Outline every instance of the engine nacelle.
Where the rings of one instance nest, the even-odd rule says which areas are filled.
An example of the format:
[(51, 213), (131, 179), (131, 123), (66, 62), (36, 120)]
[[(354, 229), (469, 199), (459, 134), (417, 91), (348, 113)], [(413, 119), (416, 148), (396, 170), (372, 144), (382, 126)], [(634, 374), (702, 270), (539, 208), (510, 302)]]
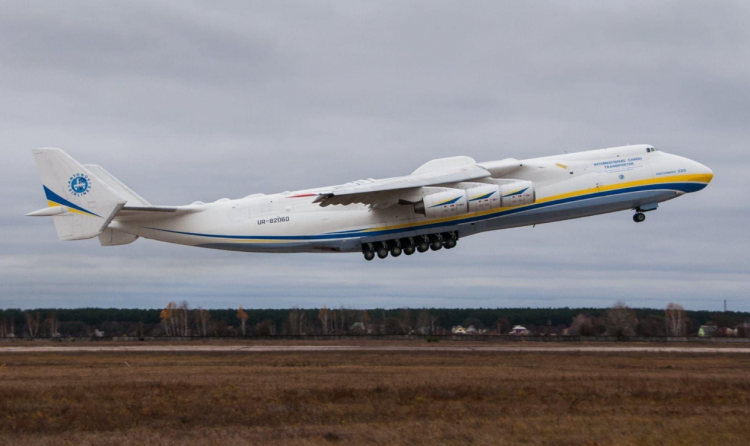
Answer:
[(504, 184), (499, 186), (502, 199), (502, 207), (511, 207), (531, 204), (535, 202), (536, 198), (534, 186), (532, 182), (519, 180)]
[(466, 191), (462, 189), (452, 189), (450, 190), (425, 196), (422, 200), (414, 205), (414, 211), (424, 215), (429, 218), (453, 217), (454, 216), (464, 214), (468, 212), (467, 198)]
[(453, 189), (425, 196), (422, 200), (414, 205), (414, 211), (429, 218), (451, 217), (468, 213), (481, 212), (501, 208), (512, 207), (531, 204), (535, 202), (535, 190), (532, 181), (512, 180), (503, 184), (484, 184), (464, 189)]
[(500, 192), (500, 186), (491, 184), (484, 185), (470, 188), (466, 190), (468, 203), (469, 212), (473, 213), (495, 209), (502, 206), (502, 196)]

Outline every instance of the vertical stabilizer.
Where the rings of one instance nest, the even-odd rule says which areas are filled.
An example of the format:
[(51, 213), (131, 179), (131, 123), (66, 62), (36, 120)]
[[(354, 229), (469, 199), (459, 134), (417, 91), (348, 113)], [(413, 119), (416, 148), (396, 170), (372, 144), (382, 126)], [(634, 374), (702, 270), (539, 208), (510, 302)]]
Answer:
[(55, 208), (60, 206), (61, 210), (54, 213), (53, 218), (60, 240), (79, 240), (93, 238), (102, 233), (127, 200), (120, 195), (92, 172), (58, 148), (41, 148), (33, 150), (34, 157), (38, 166), (48, 206)]

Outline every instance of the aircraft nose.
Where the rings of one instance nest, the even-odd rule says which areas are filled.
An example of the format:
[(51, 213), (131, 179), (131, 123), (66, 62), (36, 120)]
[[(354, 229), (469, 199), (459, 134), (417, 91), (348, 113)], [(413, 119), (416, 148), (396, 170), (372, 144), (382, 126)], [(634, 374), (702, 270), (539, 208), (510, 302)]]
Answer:
[(708, 185), (713, 178), (713, 170), (708, 167), (700, 163), (696, 162), (695, 161), (696, 166), (696, 170), (699, 174), (704, 175), (705, 175), (706, 182)]

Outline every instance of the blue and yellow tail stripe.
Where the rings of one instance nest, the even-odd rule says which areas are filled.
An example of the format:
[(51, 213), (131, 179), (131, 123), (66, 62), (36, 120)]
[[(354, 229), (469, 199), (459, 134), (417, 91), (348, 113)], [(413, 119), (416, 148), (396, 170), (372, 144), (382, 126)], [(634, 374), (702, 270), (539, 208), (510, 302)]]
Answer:
[(177, 234), (226, 240), (232, 242), (257, 243), (288, 243), (335, 239), (378, 236), (446, 226), (453, 226), (459, 223), (469, 223), (533, 210), (577, 201), (626, 193), (653, 190), (673, 190), (687, 193), (702, 190), (712, 180), (713, 174), (697, 174), (642, 180), (595, 188), (585, 189), (543, 198), (532, 204), (490, 210), (433, 220), (428, 222), (408, 223), (396, 225), (337, 232), (317, 235), (287, 236), (239, 236), (195, 233), (178, 231), (149, 227), (148, 229)]
[(79, 206), (65, 199), (49, 189), (45, 186), (43, 186), (48, 204), (49, 207), (62, 206), (67, 207), (69, 212), (75, 213), (83, 215), (94, 216), (101, 218), (102, 217)]

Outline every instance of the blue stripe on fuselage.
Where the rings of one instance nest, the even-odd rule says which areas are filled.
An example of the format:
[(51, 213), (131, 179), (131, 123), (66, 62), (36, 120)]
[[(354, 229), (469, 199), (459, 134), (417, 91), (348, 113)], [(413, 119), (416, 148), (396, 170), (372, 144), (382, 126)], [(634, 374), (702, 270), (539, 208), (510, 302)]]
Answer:
[(236, 240), (304, 240), (308, 241), (338, 239), (346, 238), (369, 237), (410, 232), (417, 230), (436, 228), (480, 221), (514, 214), (572, 202), (627, 193), (652, 190), (677, 190), (688, 193), (702, 190), (708, 184), (700, 183), (671, 183), (667, 184), (658, 184), (620, 189), (612, 191), (600, 192), (568, 198), (511, 209), (491, 214), (451, 221), (413, 226), (402, 228), (368, 232), (364, 229), (355, 230), (344, 232), (304, 236), (241, 236), (194, 233), (149, 227), (145, 228), (170, 233), (211, 238), (218, 238)]

